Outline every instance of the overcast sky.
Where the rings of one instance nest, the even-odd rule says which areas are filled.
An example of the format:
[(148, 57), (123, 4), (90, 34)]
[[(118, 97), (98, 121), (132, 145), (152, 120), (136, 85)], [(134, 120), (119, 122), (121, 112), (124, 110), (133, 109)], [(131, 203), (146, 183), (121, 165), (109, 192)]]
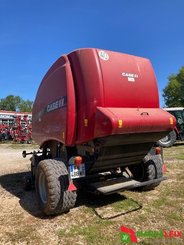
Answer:
[[(24, 99), (34, 100), (37, 89), (44, 75), (55, 60), (63, 54), (82, 47), (94, 47), (126, 53), (149, 58), (153, 65), (158, 81), (160, 96), (168, 81), (168, 76), (172, 73), (177, 73), (184, 64), (184, 0), (84, 0), (0, 0), (0, 98), (3, 98), (10, 94), (21, 96)], [(161, 98), (161, 106), (163, 106), (163, 99)]]

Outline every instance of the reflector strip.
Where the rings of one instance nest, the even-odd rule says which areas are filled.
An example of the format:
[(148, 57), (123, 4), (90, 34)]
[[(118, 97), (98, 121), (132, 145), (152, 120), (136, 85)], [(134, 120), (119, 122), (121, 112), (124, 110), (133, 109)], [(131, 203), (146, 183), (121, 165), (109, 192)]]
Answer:
[(72, 181), (71, 181), (68, 188), (68, 191), (76, 191), (77, 189), (75, 185), (74, 185)]
[(157, 155), (161, 153), (161, 148), (160, 147), (156, 147), (155, 152), (156, 156)]
[(118, 121), (118, 128), (122, 128), (123, 124), (123, 122), (120, 118)]
[(88, 127), (88, 119), (85, 118), (84, 121), (84, 126), (87, 127)]
[(74, 159), (74, 163), (76, 166), (80, 166), (78, 165), (82, 164), (82, 157), (80, 156), (76, 156)]
[(162, 171), (163, 173), (167, 172), (167, 167), (165, 163), (162, 165)]
[(170, 117), (169, 121), (170, 119), (170, 123), (172, 126), (174, 122), (172, 117)]

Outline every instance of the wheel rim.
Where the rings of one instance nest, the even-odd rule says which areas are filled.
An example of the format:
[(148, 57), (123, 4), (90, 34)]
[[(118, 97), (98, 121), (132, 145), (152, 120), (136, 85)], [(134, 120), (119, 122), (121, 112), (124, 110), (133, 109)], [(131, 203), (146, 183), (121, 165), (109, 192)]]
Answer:
[(47, 195), (48, 197), (47, 192), (47, 187), (46, 180), (45, 176), (43, 172), (41, 172), (39, 176), (39, 193), (41, 200), (44, 204), (47, 203)]
[(160, 142), (165, 143), (169, 142), (170, 140), (170, 138), (168, 134), (167, 136), (166, 136), (160, 140)]

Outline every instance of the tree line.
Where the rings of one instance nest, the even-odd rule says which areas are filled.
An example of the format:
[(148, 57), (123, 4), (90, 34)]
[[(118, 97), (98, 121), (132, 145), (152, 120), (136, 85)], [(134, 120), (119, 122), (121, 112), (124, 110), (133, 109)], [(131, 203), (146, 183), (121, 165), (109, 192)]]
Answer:
[(183, 65), (177, 74), (171, 74), (168, 78), (168, 83), (166, 87), (164, 88), (163, 93), (163, 97), (165, 102), (165, 106), (168, 107), (184, 107), (184, 67)]
[(32, 111), (33, 101), (29, 100), (25, 100), (20, 97), (20, 96), (9, 95), (5, 98), (0, 99), (0, 110), (14, 111), (23, 112), (30, 112)]

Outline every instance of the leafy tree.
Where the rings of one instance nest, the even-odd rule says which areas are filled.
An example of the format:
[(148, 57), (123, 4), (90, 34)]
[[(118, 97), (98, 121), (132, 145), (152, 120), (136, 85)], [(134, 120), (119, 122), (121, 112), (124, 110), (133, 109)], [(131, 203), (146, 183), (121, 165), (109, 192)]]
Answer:
[(182, 67), (179, 72), (179, 73), (175, 75), (175, 74), (170, 75), (168, 79), (169, 81), (166, 87), (164, 88), (163, 93), (164, 100), (167, 107), (184, 107), (184, 67)]
[(184, 104), (184, 66), (182, 67), (181, 68), (177, 76), (177, 80), (178, 80), (181, 86), (180, 89), (180, 93), (181, 105), (183, 108)]
[(3, 110), (16, 111), (18, 108), (21, 101), (21, 98), (18, 96), (8, 95), (10, 96), (8, 96), (5, 98), (0, 100), (0, 109)]
[(8, 95), (6, 98), (0, 99), (0, 110), (15, 111), (20, 111), (31, 112), (32, 108), (32, 106), (33, 102), (29, 100), (23, 100), (20, 96)]
[(20, 104), (19, 105), (19, 111), (26, 112), (31, 112), (32, 110), (32, 108), (33, 102), (29, 100), (22, 100)]

